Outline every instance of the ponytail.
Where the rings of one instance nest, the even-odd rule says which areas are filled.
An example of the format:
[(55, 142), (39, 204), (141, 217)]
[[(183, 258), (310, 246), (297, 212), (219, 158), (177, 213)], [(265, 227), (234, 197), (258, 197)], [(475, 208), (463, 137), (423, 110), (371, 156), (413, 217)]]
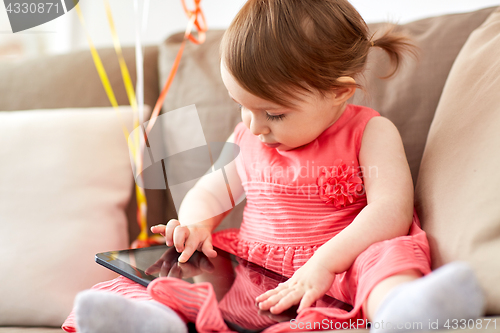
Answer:
[(393, 70), (386, 76), (380, 78), (387, 79), (395, 75), (401, 66), (404, 55), (409, 55), (416, 59), (418, 58), (418, 49), (409, 37), (403, 33), (396, 31), (395, 26), (391, 26), (379, 37), (375, 39), (371, 38), (370, 42), (370, 46), (382, 48), (388, 54)]

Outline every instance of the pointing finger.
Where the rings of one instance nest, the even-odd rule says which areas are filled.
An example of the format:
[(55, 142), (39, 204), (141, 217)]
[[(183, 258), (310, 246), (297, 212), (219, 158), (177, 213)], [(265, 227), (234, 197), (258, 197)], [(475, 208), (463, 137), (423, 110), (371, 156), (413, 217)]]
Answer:
[(158, 225), (156, 225), (151, 227), (150, 229), (152, 233), (158, 234), (162, 234), (160, 235), (165, 236), (165, 234), (166, 226), (162, 224)]

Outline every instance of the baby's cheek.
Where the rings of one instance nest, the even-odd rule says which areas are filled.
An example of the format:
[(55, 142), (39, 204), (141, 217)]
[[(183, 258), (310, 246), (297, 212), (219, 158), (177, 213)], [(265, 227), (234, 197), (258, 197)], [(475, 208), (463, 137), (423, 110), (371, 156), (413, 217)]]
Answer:
[(284, 133), (279, 133), (283, 141), (277, 140), (285, 144), (291, 148), (295, 148), (303, 146), (313, 141), (319, 135), (313, 135), (315, 134), (305, 131), (301, 131), (298, 127), (292, 131), (288, 131)]

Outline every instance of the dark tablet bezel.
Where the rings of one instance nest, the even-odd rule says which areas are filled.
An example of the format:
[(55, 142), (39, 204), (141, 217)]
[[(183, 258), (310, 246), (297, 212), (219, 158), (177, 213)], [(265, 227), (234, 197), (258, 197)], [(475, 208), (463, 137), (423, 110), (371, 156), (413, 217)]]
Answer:
[[(117, 273), (126, 277), (135, 282), (147, 288), (150, 282), (157, 278), (157, 277), (147, 274), (142, 270), (128, 263), (118, 259), (118, 255), (114, 260), (115, 253), (127, 253), (131, 251), (149, 251), (153, 248), (156, 248), (156, 246), (152, 247), (139, 249), (113, 251), (95, 254), (95, 262)], [(165, 245), (165, 251), (168, 249)], [(140, 272), (140, 276), (136, 275)]]
[[(146, 273), (142, 270), (126, 262), (119, 259), (120, 254), (126, 254), (142, 251), (157, 251), (160, 247), (165, 253), (170, 247), (163, 245), (146, 248), (104, 252), (96, 254), (95, 261), (99, 264), (145, 287), (157, 277)], [(225, 258), (238, 265), (242, 264), (246, 267), (279, 283), (287, 280), (287, 278), (274, 272), (243, 259), (218, 248), (214, 247), (218, 255)], [(333, 307), (350, 311), (353, 307), (345, 303), (332, 297), (326, 295), (321, 299)], [(233, 330), (244, 333), (255, 333), (260, 332), (266, 328), (259, 330), (252, 330), (241, 327), (225, 320), (226, 324)], [(296, 308), (286, 311), (292, 320)], [(186, 281), (192, 283), (189, 279), (183, 279)]]

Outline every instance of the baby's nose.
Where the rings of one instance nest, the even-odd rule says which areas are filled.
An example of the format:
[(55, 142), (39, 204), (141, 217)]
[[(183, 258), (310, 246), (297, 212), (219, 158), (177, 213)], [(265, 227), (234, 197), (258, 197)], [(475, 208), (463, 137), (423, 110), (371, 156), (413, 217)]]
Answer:
[(266, 123), (264, 119), (259, 119), (259, 117), (254, 115), (253, 114), (250, 125), (250, 129), (252, 133), (253, 134), (257, 136), (261, 135), (265, 135), (270, 133), (270, 130)]

